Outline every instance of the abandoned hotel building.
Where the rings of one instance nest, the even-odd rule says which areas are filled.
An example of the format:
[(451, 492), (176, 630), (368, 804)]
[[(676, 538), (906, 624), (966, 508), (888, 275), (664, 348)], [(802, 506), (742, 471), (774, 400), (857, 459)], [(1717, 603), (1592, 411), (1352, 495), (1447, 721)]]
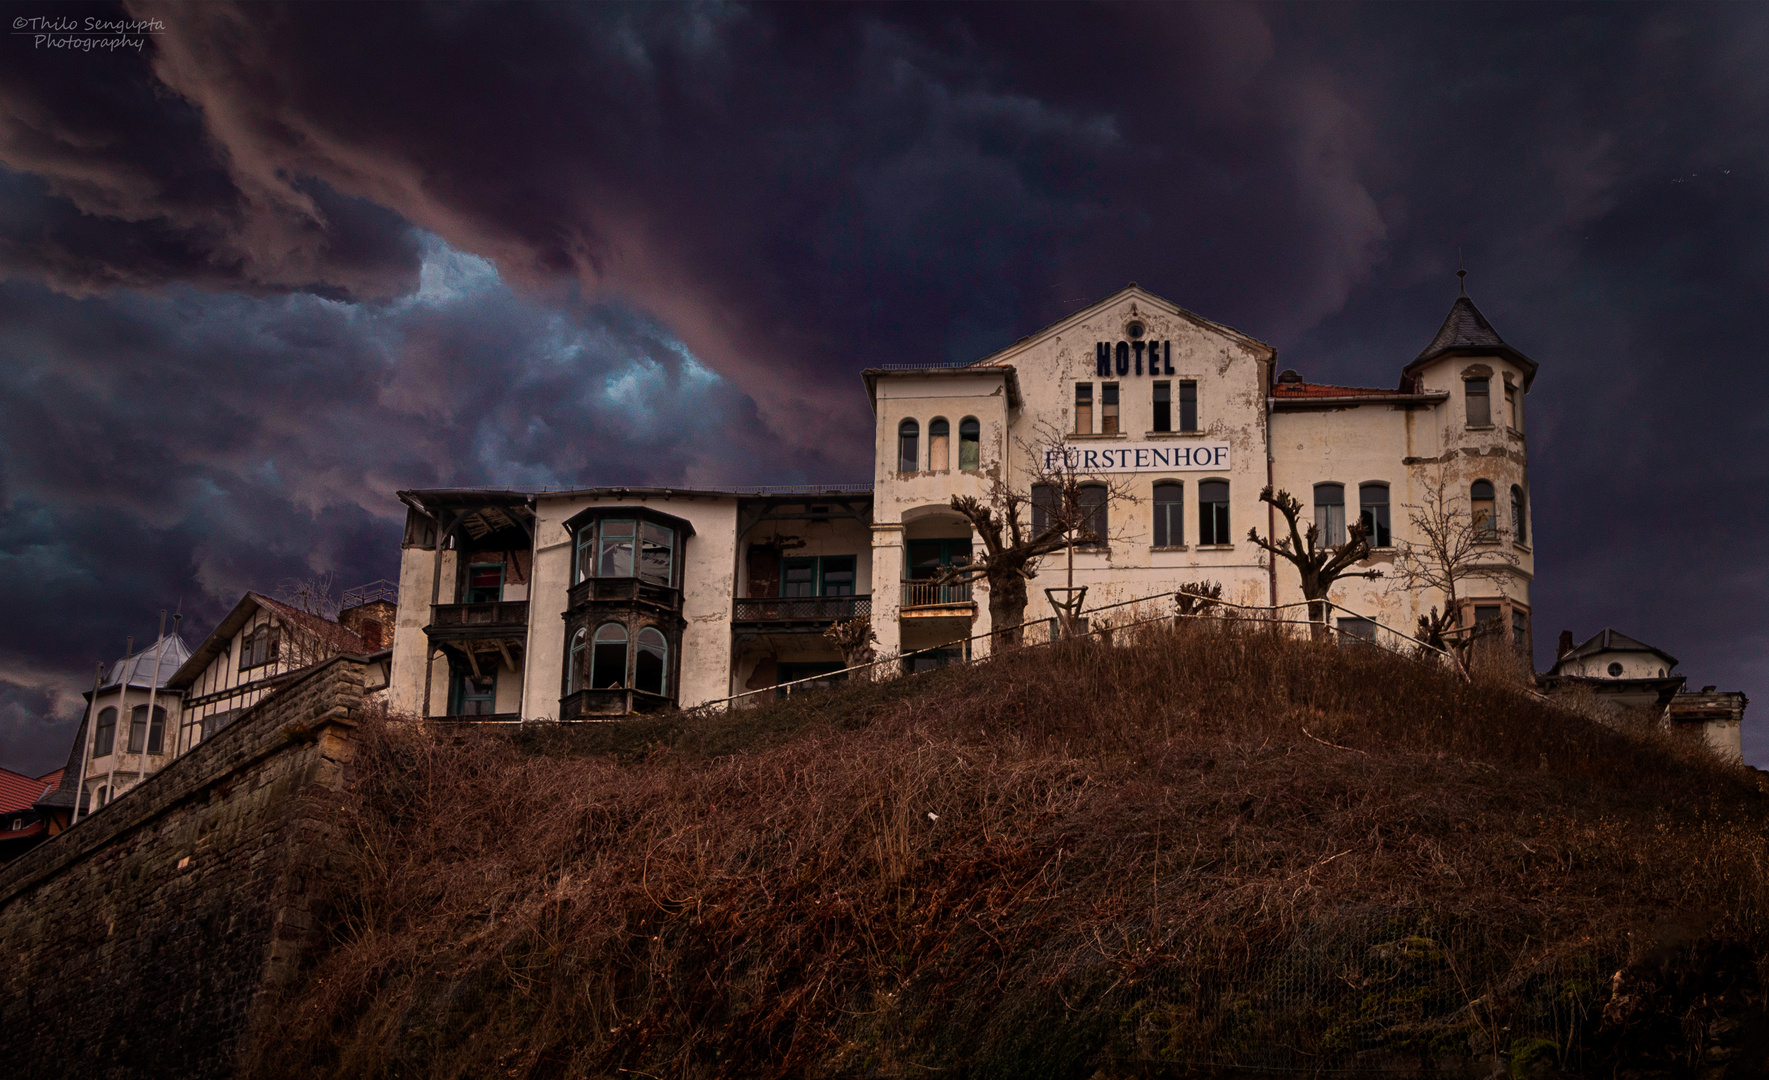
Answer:
[[(712, 490), (603, 487), (568, 490), (418, 490), (399, 493), (407, 508), (389, 689), (391, 707), (426, 716), (578, 719), (697, 704), (841, 669), (840, 655), (823, 633), (834, 621), (869, 615), (882, 653), (922, 651), (906, 664), (939, 664), (969, 646), (939, 647), (990, 631), (983, 586), (939, 584), (940, 569), (970, 556), (973, 530), (950, 506), (953, 495), (989, 496), (992, 477), (1024, 492), (1056, 437), (1079, 470), (1134, 496), (1096, 503), (1108, 542), (1074, 552), (1074, 574), (1091, 607), (1161, 593), (1200, 579), (1221, 581), (1225, 599), (1249, 606), (1300, 602), (1297, 576), (1247, 541), (1247, 528), (1280, 526), (1258, 495), (1267, 484), (1297, 494), (1327, 543), (1344, 542), (1348, 521), (1370, 524), (1374, 569), (1391, 570), (1409, 512), (1437, 483), (1473, 521), (1498, 570), (1461, 605), (1464, 625), (1493, 620), (1525, 652), (1531, 645), (1532, 537), (1525, 401), (1538, 364), (1503, 340), (1465, 294), (1457, 298), (1437, 334), (1388, 389), (1320, 385), (1276, 369), (1273, 347), (1187, 311), (1134, 285), (994, 354), (964, 366), (895, 366), (862, 374), (875, 416), (875, 477), (870, 485)], [(1368, 634), (1376, 623), (1407, 630), (1440, 598), (1389, 577), (1337, 584), (1341, 633)], [(1042, 588), (1031, 589), (1028, 621), (1055, 614)]]

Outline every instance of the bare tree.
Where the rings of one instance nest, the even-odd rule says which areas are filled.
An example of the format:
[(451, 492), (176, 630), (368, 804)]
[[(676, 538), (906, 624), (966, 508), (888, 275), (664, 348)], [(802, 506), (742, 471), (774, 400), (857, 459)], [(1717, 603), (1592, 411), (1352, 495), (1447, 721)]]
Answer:
[[(1079, 468), (1080, 457), (1069, 451), (1062, 430), (1047, 422), (1040, 425), (1036, 444), (1019, 443), (1031, 460), (1030, 481), (1022, 492), (995, 477), (986, 500), (971, 496), (953, 496), (950, 506), (970, 523), (981, 543), (981, 553), (974, 551), (968, 562), (945, 569), (938, 579), (943, 586), (982, 579), (988, 586), (993, 645), (997, 648), (1018, 647), (1028, 599), (1028, 581), (1036, 576), (1042, 559), (1056, 552), (1110, 542), (1109, 507), (1136, 500), (1128, 486), (1108, 475), (1085, 473)], [(1022, 512), (1030, 510), (1033, 522), (1022, 522)], [(1071, 553), (1070, 590), (1074, 586)]]
[(1200, 616), (1207, 615), (1220, 604), (1223, 588), (1222, 584), (1213, 580), (1205, 580), (1181, 585), (1176, 592), (1174, 599), (1176, 613), (1181, 616)]
[(361, 647), (360, 638), (336, 622), (339, 609), (333, 573), (326, 571), (306, 579), (288, 579), (280, 583), (276, 598), (293, 612), (278, 612), (279, 636), (279, 651), (284, 662), (292, 669), (301, 669), (342, 654), (355, 651)]
[(1452, 488), (1443, 464), (1424, 484), (1424, 496), (1419, 504), (1406, 504), (1414, 538), (1398, 542), (1393, 579), (1396, 585), (1411, 590), (1433, 590), (1442, 597), (1441, 611), (1434, 605), (1429, 615), (1420, 616), (1416, 637), (1424, 644), (1449, 652), (1466, 674), (1474, 640), (1489, 633), (1477, 627), (1462, 627), (1466, 583), (1484, 581), (1498, 588), (1507, 583), (1520, 560), (1498, 543), (1505, 535), (1494, 520), (1476, 521), (1466, 498)]
[(862, 616), (848, 620), (836, 622), (824, 632), (825, 638), (834, 644), (841, 654), (845, 668), (858, 668), (873, 662), (876, 654), (875, 645), (878, 640), (869, 617)]
[(1383, 576), (1380, 570), (1353, 571), (1351, 567), (1370, 558), (1369, 526), (1362, 519), (1348, 524), (1346, 540), (1341, 544), (1321, 546), (1319, 524), (1311, 522), (1304, 531), (1299, 524), (1301, 502), (1285, 490), (1274, 491), (1268, 485), (1260, 493), (1260, 499), (1276, 508), (1287, 524), (1289, 536), (1273, 542), (1261, 537), (1256, 529), (1249, 529), (1248, 539), (1257, 546), (1292, 563), (1298, 571), (1311, 622), (1316, 623), (1315, 636), (1324, 635), (1328, 620), (1327, 598), (1332, 586), (1339, 580), (1347, 578), (1375, 579)]

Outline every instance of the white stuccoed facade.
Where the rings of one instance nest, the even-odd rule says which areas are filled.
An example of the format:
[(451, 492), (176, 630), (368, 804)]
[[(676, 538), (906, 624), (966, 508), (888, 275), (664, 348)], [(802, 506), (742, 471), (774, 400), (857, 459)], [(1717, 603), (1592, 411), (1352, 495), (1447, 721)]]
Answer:
[[(1397, 389), (1331, 387), (1276, 372), (1274, 348), (1132, 286), (997, 353), (962, 368), (884, 368), (863, 373), (875, 417), (875, 464), (872, 484), (718, 491), (638, 488), (410, 491), (389, 701), (396, 709), (421, 715), (520, 718), (605, 716), (701, 703), (835, 670), (841, 662), (821, 632), (837, 619), (870, 616), (883, 653), (925, 651), (990, 631), (986, 589), (931, 586), (936, 569), (968, 554), (972, 530), (949, 506), (954, 495), (987, 496), (995, 477), (1024, 492), (1053, 436), (1091, 472), (1110, 473), (1134, 499), (1109, 507), (1109, 546), (1074, 553), (1075, 584), (1088, 586), (1088, 608), (1163, 593), (1192, 581), (1221, 581), (1226, 600), (1253, 607), (1302, 601), (1293, 567), (1272, 563), (1246, 536), (1282, 524), (1257, 497), (1268, 483), (1296, 494), (1312, 518), (1319, 485), (1341, 485), (1344, 523), (1357, 520), (1365, 500), (1386, 499), (1390, 539), (1369, 565), (1390, 570), (1411, 512), (1439, 476), (1462, 513), (1491, 489), (1489, 554), (1502, 582), (1476, 582), (1460, 604), (1462, 620), (1499, 618), (1518, 647), (1529, 649), (1532, 575), (1524, 401), (1537, 365), (1498, 336), (1465, 296), (1458, 298), (1437, 337), (1397, 374)], [(1440, 598), (1384, 580), (1340, 582), (1331, 599), (1405, 635)], [(1030, 587), (1029, 621), (1054, 615), (1043, 589), (1066, 584), (1067, 556), (1048, 557)], [(927, 664), (987, 649), (982, 641), (905, 662)], [(1222, 495), (1226, 483), (1227, 519), (1199, 498)], [(1156, 513), (1165, 513), (1170, 535), (1156, 545)], [(1156, 484), (1180, 505), (1157, 508)], [(1163, 424), (1155, 395), (1163, 388), (1169, 403)]]

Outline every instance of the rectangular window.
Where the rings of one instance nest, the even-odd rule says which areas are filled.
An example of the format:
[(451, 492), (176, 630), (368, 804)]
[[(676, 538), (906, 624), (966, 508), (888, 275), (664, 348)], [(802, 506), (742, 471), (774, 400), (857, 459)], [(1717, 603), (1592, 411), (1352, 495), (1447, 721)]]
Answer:
[(1154, 511), (1153, 547), (1183, 547), (1183, 486), (1178, 483), (1157, 483), (1154, 487), (1153, 507)]
[(1225, 481), (1203, 481), (1198, 484), (1200, 513), (1200, 531), (1199, 544), (1204, 545), (1226, 545), (1231, 543), (1229, 532), (1229, 484)]
[(910, 540), (908, 547), (908, 581), (926, 581), (935, 579), (943, 568), (968, 562), (971, 552), (971, 541), (967, 539), (946, 539), (942, 540)]
[(1197, 385), (1196, 381), (1186, 380), (1180, 382), (1180, 430), (1190, 432), (1198, 430)]
[(1031, 500), (1031, 530), (1034, 537), (1041, 535), (1050, 525), (1058, 504), (1057, 489), (1053, 484), (1037, 484), (1032, 487)]
[(110, 755), (114, 749), (117, 718), (117, 710), (113, 707), (107, 707), (99, 712), (96, 728), (95, 744), (92, 756), (96, 758)]
[(1488, 378), (1470, 378), (1465, 380), (1465, 389), (1467, 425), (1471, 427), (1491, 426), (1491, 416), (1489, 382)]
[(672, 581), (673, 530), (646, 521), (642, 526), (638, 576), (642, 579), (667, 587)]
[(504, 576), (504, 564), (473, 564), (468, 567), (468, 587), (465, 602), (471, 604), (501, 602)]
[(1504, 385), (1504, 394), (1507, 423), (1514, 430), (1521, 430), (1519, 420), (1517, 405), (1517, 388), (1507, 380)]
[(818, 560), (814, 557), (788, 559), (784, 561), (782, 577), (781, 592), (782, 597), (812, 597), (817, 595), (817, 580)]
[(1102, 387), (1102, 401), (1101, 434), (1119, 434), (1119, 383), (1104, 383)]
[(148, 705), (139, 705), (132, 708), (127, 748), (127, 752), (138, 754), (144, 752), (158, 754), (163, 752), (163, 736), (166, 716), (164, 708), (155, 705), (153, 712), (153, 722), (150, 729), (148, 722)]
[(1527, 650), (1529, 644), (1528, 617), (1525, 612), (1513, 609), (1512, 620), (1513, 645), (1520, 650)]
[(1153, 384), (1153, 421), (1152, 430), (1156, 432), (1171, 432), (1172, 426), (1171, 383), (1166, 381), (1160, 381)]
[(1359, 617), (1343, 617), (1338, 620), (1338, 627), (1342, 642), (1348, 640), (1370, 642), (1376, 641), (1376, 624), (1370, 619)]
[(600, 550), (597, 573), (600, 578), (631, 578), (634, 573), (634, 551), (636, 522), (631, 520), (605, 520), (600, 523)]
[(828, 556), (821, 559), (821, 596), (855, 596), (856, 576), (856, 558), (852, 556)]
[(1075, 390), (1075, 434), (1093, 434), (1093, 387), (1091, 383), (1077, 383)]
[(1378, 483), (1360, 484), (1360, 517), (1368, 532), (1371, 545), (1376, 548), (1387, 548), (1393, 546), (1390, 522), (1389, 491), (1387, 485)]
[(1322, 483), (1314, 486), (1315, 510), (1315, 524), (1318, 531), (1318, 543), (1324, 547), (1338, 547), (1347, 541), (1343, 485), (1334, 483)]
[(454, 691), (454, 709), (451, 715), (462, 716), (480, 716), (491, 715), (495, 710), (495, 697), (496, 675), (495, 671), (478, 678), (469, 671), (458, 671), (456, 677)]
[(1500, 620), (1502, 616), (1502, 606), (1496, 605), (1475, 605), (1474, 610), (1474, 618), (1476, 626)]
[(1083, 546), (1103, 547), (1109, 544), (1108, 491), (1104, 484), (1083, 484), (1078, 491), (1079, 508), (1082, 512), (1084, 527), (1094, 537)]

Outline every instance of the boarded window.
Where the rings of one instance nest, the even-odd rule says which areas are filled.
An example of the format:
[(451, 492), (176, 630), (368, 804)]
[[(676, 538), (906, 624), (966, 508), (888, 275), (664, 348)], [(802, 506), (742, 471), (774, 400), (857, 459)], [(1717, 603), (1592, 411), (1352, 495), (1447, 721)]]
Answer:
[(914, 419), (904, 419), (899, 426), (899, 447), (897, 468), (899, 472), (912, 472), (918, 470), (919, 454), (919, 425)]
[(960, 470), (978, 470), (980, 466), (980, 424), (975, 417), (965, 417), (960, 424), (959, 465)]
[(97, 719), (93, 757), (109, 756), (114, 750), (118, 710), (111, 706), (99, 711)]
[(1102, 405), (1101, 434), (1118, 434), (1120, 430), (1119, 397), (1119, 385), (1115, 383), (1102, 384)]
[(1229, 532), (1229, 485), (1227, 481), (1209, 480), (1198, 483), (1200, 531), (1199, 544), (1204, 545), (1225, 545), (1231, 543)]
[(1373, 482), (1361, 484), (1359, 489), (1360, 501), (1360, 518), (1368, 533), (1371, 546), (1378, 548), (1391, 547), (1393, 543), (1390, 520), (1389, 489), (1386, 483)]
[(667, 643), (663, 634), (654, 627), (646, 627), (639, 632), (636, 639), (634, 689), (663, 696), (666, 692), (667, 652)]
[(1189, 380), (1180, 381), (1180, 431), (1198, 431), (1197, 382)]
[(1489, 378), (1471, 378), (1465, 380), (1465, 386), (1467, 425), (1471, 427), (1482, 427), (1492, 425), (1489, 386)]
[(1183, 484), (1176, 482), (1162, 482), (1154, 484), (1153, 495), (1154, 522), (1153, 527), (1153, 547), (1177, 547), (1183, 545)]
[(946, 471), (949, 467), (949, 423), (945, 418), (937, 417), (930, 421), (928, 432), (929, 436), (929, 453), (928, 468), (932, 471)]
[(624, 687), (626, 680), (628, 634), (623, 626), (617, 623), (608, 623), (598, 628), (594, 634), (592, 654), (591, 688), (598, 689)]
[(1495, 500), (1494, 486), (1488, 481), (1483, 479), (1474, 481), (1470, 488), (1471, 510), (1473, 526), (1478, 536), (1484, 540), (1492, 540), (1496, 535)]
[(1170, 432), (1172, 428), (1171, 382), (1159, 381), (1153, 384), (1153, 417), (1152, 430), (1156, 432)]
[(1093, 434), (1093, 387), (1091, 383), (1077, 383), (1075, 390), (1075, 433), (1080, 434)]
[(1347, 538), (1345, 516), (1344, 485), (1336, 483), (1319, 483), (1314, 486), (1315, 524), (1318, 531), (1317, 542), (1326, 547), (1336, 547), (1344, 544)]

